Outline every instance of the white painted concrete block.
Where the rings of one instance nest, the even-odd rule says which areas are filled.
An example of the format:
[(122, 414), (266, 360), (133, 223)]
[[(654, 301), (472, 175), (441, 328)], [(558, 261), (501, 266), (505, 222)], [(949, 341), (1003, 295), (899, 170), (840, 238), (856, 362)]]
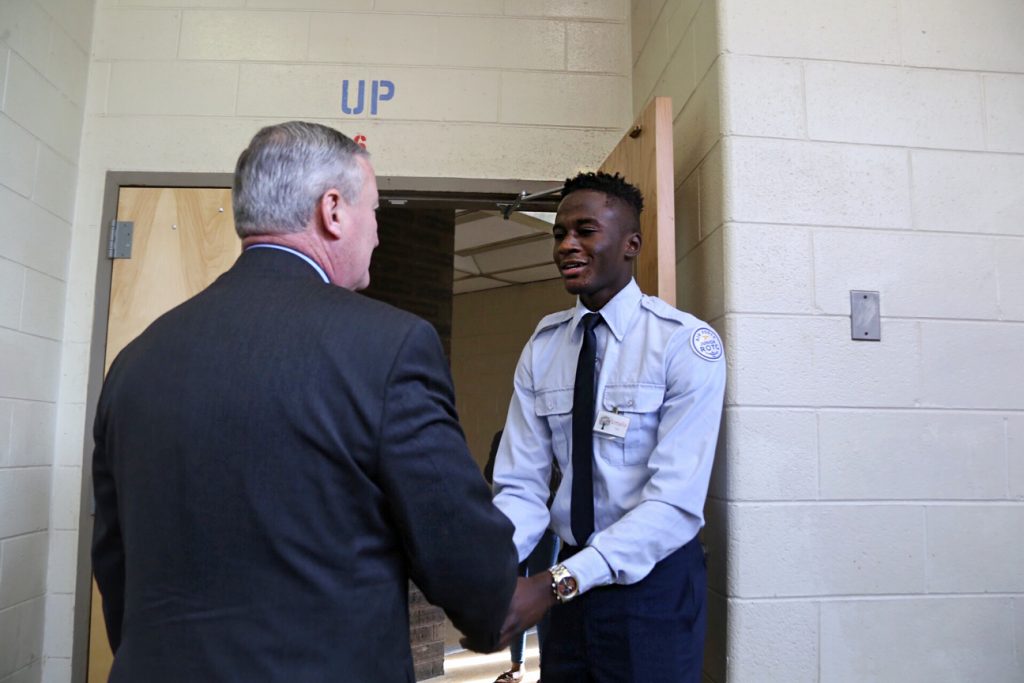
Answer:
[(760, 683), (774, 681), (818, 683), (819, 616), (819, 604), (815, 602), (748, 602), (740, 600), (729, 600), (729, 651), (727, 680), (734, 683)]
[(915, 227), (931, 230), (946, 230), (1024, 235), (1024, 185), (1021, 181), (1024, 176), (1024, 156), (1017, 155), (927, 151), (912, 151), (911, 158), (913, 169), (913, 194)]
[[(658, 25), (666, 32), (667, 42), (669, 52), (677, 51), (681, 43), (685, 39), (694, 44), (696, 31), (691, 30), (698, 11), (702, 5), (702, 0), (674, 0), (671, 2), (667, 2), (663, 10), (662, 20)], [(694, 58), (691, 48), (691, 59)]]
[(1024, 32), (1024, 5), (1014, 0), (979, 0), (968, 5), (955, 0), (901, 0), (900, 26), (902, 33), (900, 41), (904, 63), (908, 65), (969, 70), (1013, 71), (1024, 72), (1024, 47), (1020, 39)]
[(56, 531), (51, 534), (46, 584), (48, 592), (53, 593), (73, 594), (76, 587), (78, 557), (78, 531)]
[[(368, 11), (373, 9), (374, 4), (373, 0), (245, 0), (245, 7), (255, 9), (278, 9), (295, 11), (308, 10), (355, 11)], [(375, 4), (381, 5), (383, 1), (379, 0)], [(420, 3), (420, 11), (422, 11), (422, 3)]]
[(788, 409), (782, 410), (749, 408), (731, 406), (725, 409), (723, 436), (724, 446), (722, 457), (716, 459), (715, 465), (716, 475), (722, 475), (723, 484), (717, 494), (730, 501), (813, 500), (818, 498), (818, 452), (816, 415), (813, 411)]
[(66, 221), (70, 224), (73, 218), (77, 176), (77, 168), (44, 144), (39, 146), (32, 199), (35, 203)]
[(53, 457), (54, 427), (56, 411), (53, 403), (33, 401), (16, 401), (11, 403), (12, 419), (10, 434), (10, 455), (5, 464), (18, 467), (46, 466), (52, 464)]
[(700, 210), (700, 234), (705, 235), (717, 230), (724, 222), (724, 192), (723, 145), (727, 144), (727, 139), (721, 138), (712, 147), (702, 161), (699, 167), (700, 179), (700, 194), (699, 198)]
[(566, 25), (566, 46), (567, 68), (571, 71), (580, 71), (599, 72), (625, 75), (630, 73), (628, 38), (628, 29), (624, 24), (600, 23), (591, 22), (579, 23), (574, 22)]
[(13, 55), (9, 66), (5, 107), (5, 111), (12, 120), (44, 142), (71, 162), (77, 159), (82, 119), (82, 110), (62, 94), (37, 71), (17, 55)]
[(673, 120), (682, 111), (697, 86), (697, 78), (695, 68), (695, 34), (691, 31), (686, 33), (682, 40), (672, 54), (656, 86), (655, 93), (659, 96), (671, 97), (672, 103)]
[(738, 597), (826, 596), (899, 594), (921, 592), (925, 589), (924, 508), (901, 505), (831, 505), (810, 503), (789, 505), (733, 504), (729, 506), (729, 583), (731, 596)]
[(0, 187), (0, 215), (7, 219), (0, 222), (0, 244), (4, 245), (4, 257), (10, 260), (58, 278), (64, 277), (66, 270), (66, 260), (70, 238), (68, 224), (58, 217), (5, 188)]
[(94, 21), (94, 10), (98, 0), (39, 0), (40, 3), (60, 28), (76, 41), (78, 45), (84, 52), (88, 53), (93, 33)]
[(700, 174), (699, 169), (695, 169), (686, 179), (675, 178), (678, 183), (681, 179), (681, 183), (676, 189), (674, 195), (675, 237), (675, 247), (677, 256), (686, 253), (700, 241)]
[(971, 506), (961, 505), (929, 506), (927, 510), (927, 591), (937, 593), (1024, 593), (1024, 544), (1020, 543), (1021, 531), (1024, 527), (1024, 506), (1008, 503), (1004, 505)]
[(92, 46), (92, 58), (96, 60), (147, 60), (170, 59), (177, 57), (182, 12), (174, 10), (100, 8), (97, 13)]
[(26, 274), (24, 302), (22, 312), (21, 331), (59, 341), (62, 337), (63, 318), (66, 282), (29, 269)]
[[(41, 659), (43, 646), (45, 599), (40, 597), (0, 611), (0, 675), (13, 673)], [(33, 668), (31, 673), (38, 676), (38, 666)]]
[(918, 323), (892, 320), (883, 322), (883, 341), (879, 343), (854, 342), (850, 338), (849, 318), (793, 317), (762, 317), (750, 315), (730, 316), (730, 343), (726, 348), (731, 370), (726, 399), (727, 404), (795, 406), (907, 407), (919, 402), (922, 388)]
[(18, 329), (21, 319), (26, 268), (15, 262), (0, 258), (0, 327)]
[[(239, 8), (246, 6), (263, 8), (275, 0), (106, 0), (122, 7), (145, 7), (156, 8), (160, 7), (177, 8)], [(309, 4), (317, 0), (292, 0), (291, 5)], [(334, 0), (333, 4), (340, 4), (347, 0)]]
[(933, 683), (937, 681), (1015, 681), (1011, 604), (1007, 598), (925, 598), (877, 601), (848, 601), (826, 602), (821, 604), (821, 680), (839, 683), (861, 683), (865, 681), (897, 681), (909, 683)]
[(297, 12), (248, 12), (209, 10), (184, 11), (182, 19), (179, 57), (183, 59), (287, 61), (298, 61), (306, 58), (311, 15)]
[(72, 654), (74, 617), (74, 596), (69, 594), (51, 594), (47, 596), (45, 609), (46, 617), (44, 628), (44, 656), (67, 657)]
[(721, 21), (725, 49), (731, 53), (877, 63), (900, 63), (899, 17), (897, 0), (867, 0), (856, 3), (827, 3), (816, 0), (781, 0), (769, 3), (751, 3), (744, 0), (722, 0)]
[(56, 420), (56, 430), (54, 452), (54, 466), (81, 466), (84, 461), (84, 443), (88, 443), (91, 451), (92, 440), (91, 431), (92, 425), (86, 423), (86, 403), (63, 403), (58, 406)]
[(718, 9), (720, 3), (712, 0), (702, 0), (693, 22), (693, 30), (695, 37), (695, 48), (696, 70), (698, 81), (704, 76), (724, 50), (721, 38), (723, 30)]
[(983, 91), (980, 76), (976, 74), (883, 66), (818, 62), (804, 64), (806, 88), (807, 130), (812, 139), (921, 147), (984, 149)]
[(0, 400), (0, 468), (11, 465), (11, 437), (14, 402), (7, 400)]
[(1024, 499), (1024, 416), (1010, 414), (1007, 418), (1006, 428), (1007, 432), (1007, 450), (1009, 479), (1009, 495), (1011, 499)]
[(61, 396), (66, 397), (73, 397), (80, 402), (86, 400), (89, 365), (89, 354), (91, 346), (89, 342), (73, 342), (65, 341), (62, 347), (61, 364)]
[(237, 64), (190, 62), (116, 62), (111, 65), (106, 112), (115, 115), (178, 115), (223, 116), (234, 114), (239, 68)]
[[(36, 139), (27, 131), (4, 115), (0, 113), (0, 149), (4, 149), (4, 154), (0, 156), (0, 184), (27, 198), (31, 194), (36, 156)], [(0, 62), (0, 69), (5, 66)], [(2, 91), (2, 83), (0, 83), (0, 91)]]
[(836, 230), (814, 230), (813, 264), (815, 276), (815, 307), (828, 313), (848, 316), (850, 312), (849, 290), (874, 290), (879, 292), (882, 316), (909, 317), (987, 319), (999, 317), (1000, 287), (996, 262), (1000, 242), (985, 236), (948, 235), (905, 231)]
[[(473, 66), (518, 69), (562, 70), (566, 66), (566, 27), (562, 22), (510, 18), (504, 19), (441, 16), (437, 20), (437, 41), (435, 63), (446, 66), (461, 67)], [(624, 31), (620, 40), (626, 40)]]
[[(661, 7), (657, 8), (651, 7), (646, 11), (653, 16), (655, 21), (649, 33), (640, 38), (643, 42), (642, 51), (636, 55), (632, 72), (633, 81), (632, 88), (635, 114), (639, 112), (651, 97), (668, 63), (671, 53), (669, 46), (667, 33), (663, 30), (659, 30), (661, 18)], [(634, 40), (638, 39), (634, 31)]]
[(499, 114), (500, 75), (492, 71), (461, 69), (406, 69), (390, 67), (374, 67), (369, 69), (368, 77), (372, 80), (390, 80), (395, 84), (396, 92), (393, 99), (379, 105), (378, 115), (383, 118), (415, 120), (479, 122), (497, 122)]
[[(427, 6), (420, 0), (354, 0), (348, 0), (354, 5), (371, 5), (365, 8), (355, 7), (351, 9), (363, 9), (381, 12), (418, 13), (441, 14), (445, 13), (466, 14), (499, 15), (503, 14), (504, 0), (433, 0)], [(273, 0), (285, 5), (290, 0)], [(326, 4), (333, 0), (320, 0)]]
[[(631, 116), (628, 110), (628, 79), (616, 76), (509, 72), (502, 76), (501, 123), (608, 128), (621, 132), (630, 122)], [(611, 148), (606, 148), (602, 154), (607, 154)]]
[(800, 62), (783, 59), (729, 55), (723, 58), (722, 125), (724, 131), (731, 134), (768, 137), (803, 138), (807, 136), (804, 101), (803, 67)]
[(41, 683), (66, 683), (72, 679), (72, 666), (70, 657), (59, 658), (50, 656), (43, 660), (42, 665)]
[(991, 500), (1004, 498), (1006, 491), (1004, 444), (1004, 421), (1002, 416), (982, 413), (882, 411), (875, 412), (823, 411), (820, 415), (820, 480), (822, 497), (848, 500), (911, 499), (968, 499)]
[(93, 61), (90, 67), (90, 73), (88, 86), (86, 94), (85, 111), (86, 116), (106, 113), (110, 74), (112, 63)]
[(1024, 152), (1024, 83), (1024, 75), (1004, 75), (984, 75), (985, 106), (988, 149), (995, 151), (1012, 152)]
[(635, 0), (631, 2), (630, 21), (632, 59), (635, 64), (652, 33), (658, 14), (665, 3), (661, 0), (657, 3), (653, 0)]
[(689, 312), (703, 320), (712, 321), (724, 314), (724, 271), (723, 236), (720, 230), (707, 237), (697, 246), (684, 255), (676, 262), (677, 282), (676, 302), (678, 307)]
[(721, 116), (719, 92), (720, 71), (716, 68), (705, 75), (673, 124), (674, 174), (677, 179), (686, 177), (696, 168), (721, 138)]
[(62, 28), (54, 27), (51, 44), (46, 62), (42, 70), (47, 79), (55, 85), (66, 97), (79, 106), (84, 104), (85, 99), (89, 61), (88, 52), (73, 37)]
[(776, 313), (810, 313), (816, 310), (813, 298), (813, 290), (815, 279), (815, 253), (812, 249), (812, 231), (807, 228), (777, 225), (755, 225), (730, 223), (725, 226), (726, 270), (726, 306), (729, 311)]
[(768, 139), (736, 138), (727, 146), (725, 163), (732, 171), (726, 191), (726, 217), (731, 221), (902, 228), (910, 226), (910, 197), (907, 152), (903, 150), (864, 146)]
[(60, 342), (27, 335), (10, 330), (0, 328), (0, 369), (5, 379), (5, 393), (12, 398), (53, 402), (57, 396), (60, 353)]
[(1, 541), (3, 546), (0, 572), (0, 610), (43, 595), (46, 590), (46, 582), (48, 547), (49, 540), (47, 531), (28, 534)]
[(51, 30), (52, 30), (50, 19), (44, 10), (33, 0), (8, 0), (0, 5), (0, 35), (5, 43), (30, 64), (41, 70), (46, 62)]
[(47, 530), (49, 519), (50, 479), (51, 470), (47, 467), (0, 469), (0, 538), (8, 538), (12, 536)]
[(1015, 362), (1024, 346), (1024, 326), (992, 323), (964, 323), (930, 321), (921, 323), (920, 365), (922, 376), (921, 405), (950, 408), (1012, 409), (1019, 410), (1024, 406), (1024, 396), (1019, 387), (1020, 368)]
[[(358, 81), (365, 82), (361, 113), (356, 118), (366, 118), (370, 113), (370, 70), (363, 68), (351, 68), (304, 65), (252, 65), (243, 65), (239, 80), (238, 115), (281, 118), (328, 118), (342, 116), (342, 82), (348, 80), (347, 104), (351, 110), (358, 106)], [(380, 106), (390, 115), (396, 101), (392, 100)], [(398, 102), (402, 99), (404, 83), (399, 81), (396, 86)], [(353, 134), (343, 126), (342, 131)]]
[(321, 14), (310, 25), (309, 60), (355, 64), (388, 63), (410, 65), (428, 65), (436, 63), (438, 23), (439, 19), (433, 16), (370, 14)]
[(53, 531), (77, 531), (80, 525), (81, 475), (81, 467), (56, 467), (53, 473), (53, 493), (51, 523)]
[(597, 19), (609, 21), (623, 22), (627, 18), (628, 0), (505, 0), (505, 14), (514, 15), (541, 16), (565, 18), (578, 18)]
[(5, 89), (7, 74), (7, 68), (10, 57), (10, 49), (5, 45), (0, 45), (0, 110), (4, 110)]

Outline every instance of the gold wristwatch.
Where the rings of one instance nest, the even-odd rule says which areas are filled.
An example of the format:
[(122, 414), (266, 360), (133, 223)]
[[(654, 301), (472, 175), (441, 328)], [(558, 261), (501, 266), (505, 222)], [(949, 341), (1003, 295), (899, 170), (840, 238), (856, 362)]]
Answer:
[(550, 568), (549, 571), (552, 577), (552, 590), (557, 600), (561, 603), (567, 603), (578, 595), (578, 584), (576, 579), (564, 565), (559, 564)]

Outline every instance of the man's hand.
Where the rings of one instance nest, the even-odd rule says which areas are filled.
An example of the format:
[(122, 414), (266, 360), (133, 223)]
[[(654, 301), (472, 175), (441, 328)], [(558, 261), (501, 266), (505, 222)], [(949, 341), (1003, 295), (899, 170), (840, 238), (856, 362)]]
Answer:
[[(544, 615), (557, 601), (551, 588), (552, 576), (547, 570), (527, 578), (519, 577), (501, 633), (498, 645), (499, 650), (508, 646), (512, 638), (539, 622)], [(464, 638), (459, 642), (468, 649), (479, 651), (468, 639)]]

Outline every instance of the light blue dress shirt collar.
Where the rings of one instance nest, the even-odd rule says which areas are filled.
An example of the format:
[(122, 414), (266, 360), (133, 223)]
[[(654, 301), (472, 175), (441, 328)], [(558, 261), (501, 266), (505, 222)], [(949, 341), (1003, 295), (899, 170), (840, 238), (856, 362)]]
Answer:
[[(635, 281), (632, 277), (630, 282), (622, 289), (598, 311), (617, 341), (621, 343), (632, 319), (636, 313), (643, 295)], [(583, 317), (587, 314), (592, 312), (578, 298), (573, 314), (572, 328), (574, 337)]]
[(329, 278), (321, 266), (312, 259), (304, 254), (292, 248), (280, 245), (263, 243), (249, 245), (245, 250), (259, 248), (265, 248), (274, 249), (290, 253), (295, 255), (307, 262), (319, 275), (325, 283), (330, 283)]

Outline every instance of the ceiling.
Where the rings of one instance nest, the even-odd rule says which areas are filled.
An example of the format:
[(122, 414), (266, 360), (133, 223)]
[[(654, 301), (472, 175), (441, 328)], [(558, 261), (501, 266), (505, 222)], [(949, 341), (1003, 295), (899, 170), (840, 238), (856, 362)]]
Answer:
[(454, 272), (454, 295), (512, 285), (559, 278), (559, 273), (552, 261), (552, 242), (551, 229), (555, 214), (536, 212), (514, 212), (505, 220), (501, 211), (489, 210), (460, 211), (456, 214)]

